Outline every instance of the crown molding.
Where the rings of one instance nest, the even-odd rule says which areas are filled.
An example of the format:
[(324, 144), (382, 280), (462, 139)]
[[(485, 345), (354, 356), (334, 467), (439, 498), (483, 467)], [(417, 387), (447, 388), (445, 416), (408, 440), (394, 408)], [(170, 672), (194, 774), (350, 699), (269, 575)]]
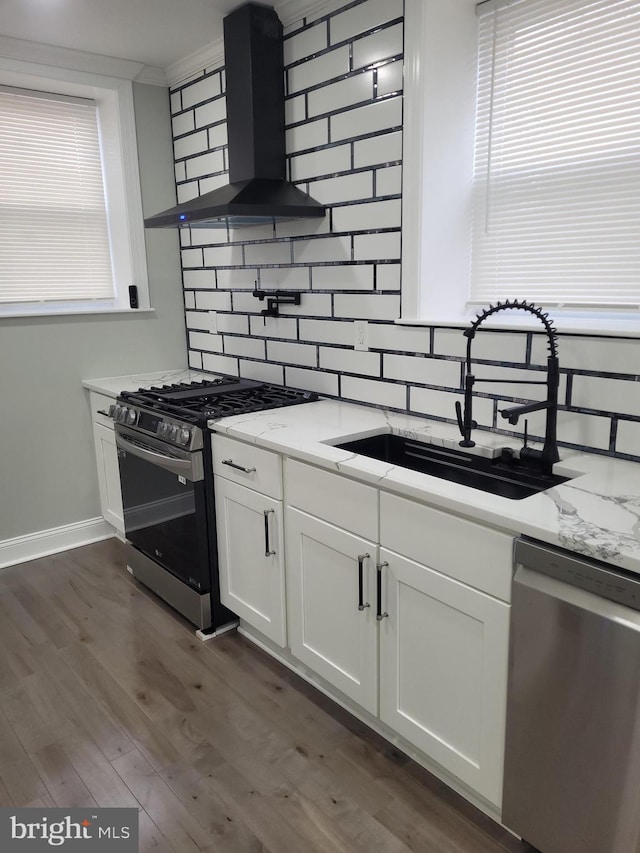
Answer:
[(167, 75), (163, 69), (158, 67), (145, 65), (140, 73), (134, 78), (134, 82), (167, 87), (168, 83)]
[[(205, 70), (222, 66), (224, 62), (224, 51), (223, 38), (219, 37), (209, 45), (169, 65), (165, 70), (167, 83), (172, 87), (184, 84), (192, 78), (202, 75)], [(344, 6), (349, 0), (281, 0), (273, 5), (284, 27), (289, 27), (307, 17), (319, 17)]]
[(137, 78), (144, 68), (143, 63), (43, 44), (4, 36), (0, 36), (0, 59), (11, 60), (37, 65), (62, 68), (94, 74), (130, 80)]

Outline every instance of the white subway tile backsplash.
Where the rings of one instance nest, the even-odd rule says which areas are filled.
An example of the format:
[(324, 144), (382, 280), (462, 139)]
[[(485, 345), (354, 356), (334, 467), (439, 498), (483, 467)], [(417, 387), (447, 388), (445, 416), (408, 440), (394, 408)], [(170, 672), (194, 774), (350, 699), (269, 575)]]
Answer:
[(189, 133), (195, 129), (194, 112), (190, 111), (173, 116), (172, 121), (172, 131), (174, 138), (183, 134)]
[[(607, 418), (570, 411), (558, 411), (557, 436), (559, 441), (604, 450), (609, 449), (611, 421)], [(544, 427), (539, 434), (544, 436)], [(544, 421), (544, 413), (540, 413)]]
[(224, 334), (224, 351), (226, 355), (234, 355), (265, 360), (265, 341), (246, 337), (235, 337)]
[(322, 346), (319, 350), (319, 367), (342, 373), (351, 373), (379, 377), (380, 375), (381, 355), (378, 353)]
[(617, 427), (617, 435), (615, 448), (617, 452), (636, 456), (640, 456), (640, 422), (636, 422), (619, 420)]
[(406, 387), (390, 382), (385, 382), (368, 379), (362, 379), (344, 375), (341, 380), (341, 396), (347, 399), (359, 401), (380, 406), (401, 409), (406, 409)]
[(392, 93), (401, 91), (403, 88), (403, 65), (402, 61), (396, 61), (385, 65), (379, 68), (377, 74), (377, 83), (376, 94), (378, 98)]
[(579, 375), (574, 375), (573, 380), (573, 385), (571, 397), (571, 405), (575, 407), (592, 409), (615, 413), (625, 414), (640, 417), (640, 381), (607, 378)]
[(390, 233), (354, 235), (353, 239), (354, 251), (354, 260), (370, 260), (387, 259), (391, 260), (400, 259), (401, 253), (401, 249), (400, 232), (388, 232)]
[[(502, 398), (512, 397), (535, 401), (546, 400), (547, 390), (545, 382), (546, 378), (546, 372), (535, 370), (522, 370), (500, 365), (479, 365), (473, 370), (476, 378), (476, 390)], [(560, 402), (564, 401), (566, 385), (566, 376), (560, 375), (559, 398)], [(497, 384), (492, 382), (493, 379), (510, 380), (504, 384)], [(544, 383), (539, 385), (530, 385), (526, 383), (532, 381)], [(508, 403), (501, 403), (500, 407), (508, 406)], [(484, 383), (479, 380), (490, 380)], [(475, 352), (471, 352), (474, 357)]]
[(368, 331), (370, 347), (383, 350), (430, 353), (430, 336), (429, 329), (420, 327), (382, 324), (371, 324)]
[(353, 346), (355, 335), (352, 322), (326, 320), (306, 319), (300, 319), (299, 324), (300, 332), (299, 336), (301, 340), (315, 341), (330, 344), (339, 344)]
[(330, 19), (330, 40), (333, 45), (378, 27), (391, 20), (403, 17), (403, 0), (367, 0), (367, 2), (357, 5), (335, 16)]
[(399, 263), (381, 264), (376, 264), (376, 290), (399, 290), (401, 283), (401, 267)]
[(286, 131), (286, 151), (290, 154), (299, 151), (324, 145), (328, 143), (329, 139), (328, 135), (329, 125), (328, 118), (323, 118), (318, 120), (295, 126)]
[(174, 115), (182, 110), (181, 90), (179, 90), (170, 94), (170, 111), (172, 115)]
[(177, 199), (178, 203), (184, 202), (196, 197), (200, 194), (199, 191), (198, 181), (195, 180), (188, 183), (184, 183), (177, 186)]
[(184, 296), (185, 308), (187, 311), (190, 310), (195, 309), (195, 295), (193, 291), (184, 290)]
[(302, 90), (324, 83), (328, 80), (349, 72), (349, 47), (346, 45), (302, 62), (288, 70), (288, 93), (293, 94)]
[(174, 168), (175, 177), (176, 183), (186, 180), (186, 171), (184, 162), (176, 162)]
[[(460, 393), (443, 391), (432, 389), (410, 387), (409, 407), (410, 411), (430, 416), (455, 420), (456, 416), (455, 409), (455, 402), (464, 403), (464, 395)], [(473, 402), (473, 417), (482, 426), (493, 427), (493, 401), (476, 395)]]
[(200, 194), (204, 194), (227, 184), (228, 184), (228, 172), (223, 172), (218, 174), (205, 177), (200, 179), (199, 183), (200, 187)]
[(249, 321), (247, 316), (231, 313), (218, 313), (216, 317), (217, 332), (222, 334), (227, 333), (245, 335), (249, 334)]
[(191, 246), (223, 246), (227, 244), (226, 235), (226, 231), (220, 229), (203, 227), (199, 227), (194, 229), (182, 228), (180, 233), (190, 233)]
[[(472, 341), (472, 358), (475, 359), (517, 363), (525, 363), (526, 357), (527, 337), (525, 333), (491, 332), (480, 329)], [(434, 354), (454, 356), (462, 359), (466, 357), (467, 339), (463, 333), (463, 329), (434, 329)]]
[(227, 128), (226, 122), (211, 127), (206, 131), (208, 135), (209, 147), (210, 149), (221, 147), (228, 143)]
[(460, 363), (452, 361), (427, 357), (404, 356), (384, 353), (383, 358), (383, 376), (387, 379), (396, 379), (403, 382), (456, 388), (460, 387), (461, 374)]
[[(560, 335), (558, 342), (558, 355), (561, 367), (598, 372), (603, 371), (624, 374), (640, 374), (640, 341), (636, 339), (597, 338), (568, 335)], [(531, 361), (535, 364), (545, 365), (548, 354), (545, 335), (535, 335), (532, 344)]]
[(196, 307), (200, 310), (231, 311), (231, 294), (227, 292), (212, 290), (207, 291), (196, 292)]
[(215, 354), (203, 353), (202, 358), (202, 368), (207, 371), (214, 373), (219, 373), (232, 375), (236, 376), (239, 375), (238, 362), (236, 358)]
[(332, 142), (336, 142), (353, 137), (360, 137), (380, 131), (385, 131), (391, 128), (400, 127), (402, 123), (402, 98), (398, 96), (385, 99), (330, 116), (330, 134)]
[(279, 317), (275, 318), (257, 317), (249, 317), (250, 323), (250, 334), (255, 337), (296, 339), (298, 337), (297, 330), (297, 320), (294, 318), (287, 318)]
[(373, 290), (373, 266), (365, 264), (347, 264), (332, 266), (320, 266), (311, 269), (312, 289), (335, 290)]
[(402, 160), (402, 131), (396, 131), (389, 133), (384, 133), (354, 142), (354, 165), (357, 168)]
[(399, 165), (382, 168), (377, 169), (375, 175), (375, 192), (376, 196), (381, 196), (401, 194), (402, 188), (402, 167)]
[(301, 315), (305, 316), (309, 315), (319, 317), (324, 316), (328, 317), (331, 316), (331, 294), (307, 293), (303, 293), (301, 297), (301, 303), (299, 306), (282, 304), (279, 309), (281, 315)]
[(210, 327), (209, 316), (207, 312), (191, 311), (187, 310), (185, 313), (186, 325), (189, 330), (209, 331)]
[(307, 104), (310, 117), (332, 112), (361, 102), (370, 100), (374, 97), (373, 80), (373, 72), (367, 71), (311, 91), (307, 94)]
[(208, 145), (207, 132), (203, 130), (177, 139), (174, 144), (174, 154), (177, 159), (191, 156), (191, 155), (208, 150)]
[(236, 290), (249, 289), (253, 290), (255, 288), (257, 279), (257, 270), (249, 268), (236, 268), (232, 269), (219, 269), (216, 271), (217, 283), (218, 288), (223, 289), (231, 289)]
[(215, 271), (211, 270), (197, 269), (185, 269), (183, 272), (183, 281), (185, 288), (215, 288)]
[(331, 237), (297, 241), (293, 244), (294, 258), (294, 263), (319, 263), (337, 261), (351, 261), (351, 237), (345, 236), (343, 237)]
[(285, 122), (287, 126), (299, 122), (304, 121), (306, 117), (306, 99), (304, 95), (300, 95), (285, 99)]
[(246, 264), (255, 266), (269, 264), (280, 264), (285, 265), (291, 263), (291, 246), (289, 241), (281, 241), (283, 242), (251, 244), (245, 246), (245, 260)]
[(260, 270), (260, 287), (263, 289), (275, 289), (308, 290), (310, 287), (310, 267), (283, 267), (269, 268)]
[(224, 97), (220, 97), (206, 104), (195, 108), (195, 124), (198, 128), (226, 120), (226, 101)]
[(190, 368), (197, 369), (202, 369), (202, 355), (200, 352), (193, 350), (189, 350), (188, 357), (188, 363)]
[(285, 367), (285, 382), (287, 386), (316, 392), (321, 395), (338, 396), (338, 378), (335, 374), (302, 368)]
[(240, 376), (243, 378), (280, 385), (284, 385), (284, 369), (282, 366), (258, 361), (250, 361), (240, 360)]
[(191, 347), (200, 350), (211, 352), (222, 352), (222, 336), (198, 331), (189, 331), (189, 343)]
[(238, 245), (230, 244), (228, 245), (204, 249), (204, 265), (213, 267), (226, 266), (239, 266), (244, 265), (242, 246)]
[(397, 24), (391, 27), (387, 27), (363, 38), (359, 38), (353, 42), (353, 68), (361, 68), (403, 53), (403, 24)]
[(286, 66), (312, 55), (328, 47), (328, 41), (327, 22), (323, 21), (305, 30), (300, 31), (288, 38), (284, 39), (284, 61)]
[(325, 212), (325, 216), (321, 218), (308, 218), (288, 221), (276, 222), (276, 235), (278, 238), (287, 237), (293, 237), (312, 236), (318, 234), (326, 234), (330, 232), (330, 221), (329, 217)]
[(317, 367), (317, 347), (312, 345), (267, 340), (267, 359), (272, 361), (289, 363), (302, 366)]
[(400, 308), (400, 298), (396, 295), (373, 293), (375, 294), (335, 294), (334, 299), (334, 316), (361, 319), (394, 320), (398, 315)]
[(224, 171), (224, 163), (222, 151), (217, 150), (198, 156), (196, 156), (186, 161), (186, 170), (188, 179), (198, 178), (208, 174)]
[(349, 145), (339, 145), (302, 155), (294, 156), (290, 159), (291, 179), (295, 182), (316, 177), (331, 175), (349, 170), (351, 165), (351, 150)]
[[(391, 228), (400, 228), (401, 222), (401, 203), (399, 199), (356, 204), (345, 206), (337, 206), (333, 208), (333, 226), (335, 232), (346, 231), (354, 232), (358, 231)], [(381, 256), (376, 253), (376, 258)]]
[(309, 182), (309, 191), (311, 195), (323, 204), (334, 205), (343, 202), (361, 199), (370, 199), (373, 195), (373, 174), (370, 170), (365, 172), (358, 172), (333, 178)]
[(200, 267), (203, 265), (203, 249), (182, 249), (181, 252), (182, 264), (183, 268)]
[(208, 100), (221, 94), (220, 81), (220, 77), (217, 73), (199, 80), (184, 87), (182, 91), (182, 96), (183, 108), (188, 108)]

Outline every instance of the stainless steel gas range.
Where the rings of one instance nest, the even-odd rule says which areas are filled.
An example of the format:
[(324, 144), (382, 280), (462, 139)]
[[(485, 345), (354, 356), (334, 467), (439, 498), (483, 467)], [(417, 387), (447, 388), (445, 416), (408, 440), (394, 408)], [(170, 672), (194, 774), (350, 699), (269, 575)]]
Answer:
[(206, 421), (232, 415), (310, 402), (318, 398), (314, 393), (221, 375), (214, 379), (122, 392), (109, 412), (115, 423), (127, 545), (127, 566), (132, 574), (206, 634), (216, 633), (236, 621), (236, 616), (220, 603), (211, 450)]

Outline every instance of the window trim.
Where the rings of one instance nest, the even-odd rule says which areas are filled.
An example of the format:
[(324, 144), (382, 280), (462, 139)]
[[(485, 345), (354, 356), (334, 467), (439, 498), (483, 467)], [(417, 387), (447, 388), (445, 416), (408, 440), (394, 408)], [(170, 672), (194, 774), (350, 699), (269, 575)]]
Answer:
[[(0, 308), (0, 318), (80, 314), (131, 313), (150, 310), (150, 305), (142, 202), (139, 171), (132, 81), (128, 79), (108, 76), (71, 68), (65, 68), (0, 56), (0, 81), (3, 85), (47, 91), (54, 89), (56, 93), (92, 98), (98, 102), (98, 117), (102, 139), (106, 154), (105, 180), (108, 184), (108, 211), (110, 238), (117, 247), (114, 256), (118, 259), (114, 264), (114, 283), (116, 298), (112, 300), (99, 300), (100, 306), (90, 300), (73, 302), (8, 303)], [(139, 309), (129, 308), (128, 284), (135, 284), (138, 289)]]
[[(464, 327), (475, 317), (475, 310), (464, 310), (465, 285), (461, 283), (457, 292), (458, 309), (433, 310), (425, 306), (425, 289), (422, 284), (428, 277), (422, 234), (424, 220), (425, 146), (425, 134), (427, 78), (424, 48), (429, 32), (427, 8), (428, 2), (437, 3), (439, 0), (405, 0), (405, 51), (403, 153), (401, 317), (395, 322), (401, 325)], [(620, 337), (640, 337), (640, 309), (607, 313), (590, 311), (554, 312), (553, 307), (550, 312), (560, 333)], [(524, 330), (537, 329), (536, 319), (515, 311), (512, 316), (502, 314), (486, 324), (497, 329)], [(475, 7), (477, 0), (463, 0), (475, 18)]]

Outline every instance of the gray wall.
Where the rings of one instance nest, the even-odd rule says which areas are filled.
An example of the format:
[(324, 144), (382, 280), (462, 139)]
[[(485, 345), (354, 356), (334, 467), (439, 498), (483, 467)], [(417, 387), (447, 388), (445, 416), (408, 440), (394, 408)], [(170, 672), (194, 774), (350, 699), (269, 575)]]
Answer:
[[(0, 470), (3, 484), (0, 490), (0, 541), (99, 516), (100, 512), (88, 394), (81, 386), (82, 379), (186, 366), (183, 298), (176, 231), (146, 231), (148, 269), (153, 315), (104, 315), (0, 320)], [(175, 188), (167, 90), (161, 87), (134, 84), (134, 97), (144, 213), (148, 214), (175, 204)]]

